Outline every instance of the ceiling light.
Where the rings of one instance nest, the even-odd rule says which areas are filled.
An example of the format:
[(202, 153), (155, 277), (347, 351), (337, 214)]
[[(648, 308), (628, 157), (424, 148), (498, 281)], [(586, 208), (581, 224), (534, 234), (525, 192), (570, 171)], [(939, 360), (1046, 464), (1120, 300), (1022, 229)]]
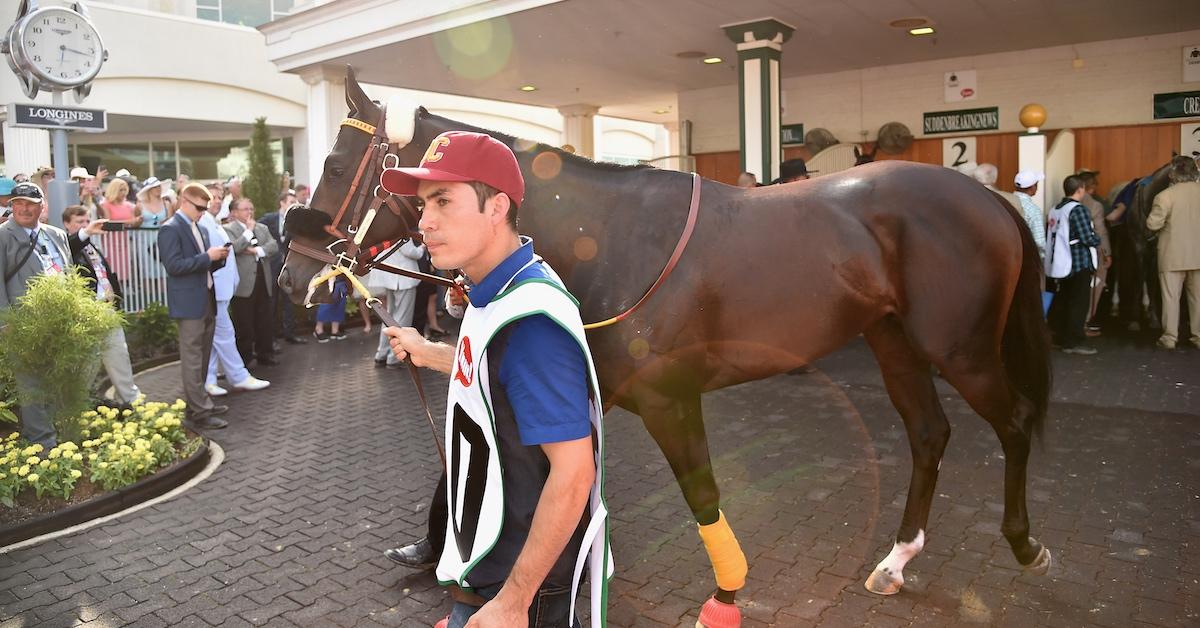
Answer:
[(924, 27), (914, 28), (909, 30), (909, 35), (917, 36), (930, 35), (935, 33), (934, 27), (926, 26)]
[(666, 114), (670, 112), (670, 108), (661, 108), (653, 110), (654, 115), (655, 114), (660, 114), (658, 115)]
[(520, 91), (527, 92), (532, 92), (537, 90), (536, 86), (530, 85), (525, 85), (520, 87)]
[(724, 60), (719, 57), (708, 57), (703, 59), (703, 63), (711, 65), (720, 63)]

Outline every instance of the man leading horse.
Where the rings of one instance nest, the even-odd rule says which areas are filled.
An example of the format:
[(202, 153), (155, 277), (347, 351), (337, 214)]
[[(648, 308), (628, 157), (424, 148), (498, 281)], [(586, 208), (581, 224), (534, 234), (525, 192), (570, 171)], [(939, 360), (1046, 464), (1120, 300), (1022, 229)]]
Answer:
[[(526, 187), (515, 156), (507, 146), (489, 136), (470, 132), (448, 132), (435, 137), (418, 168), (391, 168), (382, 173), (382, 186), (391, 194), (416, 195), (424, 207), (419, 224), (434, 267), (462, 270), (473, 286), (457, 346), (430, 342), (412, 327), (385, 329), (396, 357), (451, 375), (446, 416), (448, 524), (437, 571), (439, 581), (450, 585), (455, 604), (448, 620), (449, 627), (574, 626), (574, 596), (585, 554), (591, 551), (593, 602), (602, 604), (608, 572), (606, 518), (602, 496), (602, 435), (600, 393), (577, 304), (552, 269), (534, 253), (532, 240), (517, 235), (516, 216)], [(604, 625), (604, 607), (594, 604), (593, 625)]]

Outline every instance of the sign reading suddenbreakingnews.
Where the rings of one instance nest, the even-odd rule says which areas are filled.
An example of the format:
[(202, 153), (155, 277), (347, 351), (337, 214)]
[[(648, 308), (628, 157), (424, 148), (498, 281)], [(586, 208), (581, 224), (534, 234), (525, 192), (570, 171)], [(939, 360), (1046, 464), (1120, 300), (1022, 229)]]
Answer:
[(1200, 117), (1200, 91), (1154, 94), (1153, 101), (1153, 111), (1154, 119), (1189, 117)]
[(11, 126), (48, 129), (61, 129), (94, 132), (104, 132), (107, 128), (106, 112), (102, 110), (31, 104), (14, 104), (8, 106)]
[(999, 116), (998, 107), (924, 113), (923, 134), (958, 133), (966, 131), (995, 130), (999, 129)]

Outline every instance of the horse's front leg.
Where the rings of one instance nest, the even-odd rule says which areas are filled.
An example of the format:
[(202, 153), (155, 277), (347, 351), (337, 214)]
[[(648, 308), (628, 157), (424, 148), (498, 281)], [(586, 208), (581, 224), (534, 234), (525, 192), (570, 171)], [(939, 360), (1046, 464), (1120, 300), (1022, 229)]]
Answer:
[(638, 411), (647, 429), (659, 446), (671, 467), (686, 500), (699, 526), (699, 533), (714, 569), (717, 586), (714, 596), (702, 606), (697, 628), (737, 628), (741, 623), (741, 614), (735, 604), (736, 591), (744, 586), (747, 569), (746, 559), (732, 530), (720, 509), (720, 494), (713, 475), (704, 427), (699, 392), (690, 392), (678, 396), (646, 387), (635, 394)]

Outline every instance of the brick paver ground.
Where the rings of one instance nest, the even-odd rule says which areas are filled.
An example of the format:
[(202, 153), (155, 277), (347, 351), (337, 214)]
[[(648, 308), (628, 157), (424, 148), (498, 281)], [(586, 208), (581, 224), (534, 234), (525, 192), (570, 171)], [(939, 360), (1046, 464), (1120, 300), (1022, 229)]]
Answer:
[[(902, 424), (887, 400), (870, 354), (860, 341), (820, 362), (818, 374), (778, 377), (710, 394), (704, 399), (710, 442), (726, 511), (751, 563), (747, 586), (740, 595), (746, 626), (933, 626), (972, 623), (1012, 626), (1194, 626), (1200, 623), (1200, 378), (1200, 351), (1165, 354), (1102, 340), (1098, 357), (1055, 356), (1057, 383), (1046, 438), (1031, 460), (1029, 494), (1034, 534), (1054, 552), (1055, 565), (1045, 578), (1022, 574), (999, 533), (1003, 459), (993, 432), (943, 383), (939, 383), (954, 431), (942, 469), (925, 552), (906, 568), (907, 585), (900, 595), (881, 599), (864, 591), (861, 582), (889, 548), (900, 518), (910, 465)], [(450, 606), (430, 574), (396, 568), (379, 553), (424, 532), (425, 507), (437, 473), (437, 460), (405, 372), (372, 368), (368, 338), (353, 330), (347, 342), (287, 348), (283, 366), (257, 371), (275, 384), (264, 392), (230, 395), (231, 427), (215, 434), (228, 458), (212, 477), (180, 497), (80, 533), (0, 556), (0, 626), (432, 625)], [(612, 587), (611, 624), (622, 626), (689, 626), (712, 587), (711, 571), (670, 470), (636, 417), (616, 410), (608, 415), (610, 500), (618, 573)], [(142, 375), (139, 384), (154, 398), (173, 399), (180, 393), (175, 366)], [(444, 403), (444, 389), (432, 373), (425, 377), (436, 407)]]

